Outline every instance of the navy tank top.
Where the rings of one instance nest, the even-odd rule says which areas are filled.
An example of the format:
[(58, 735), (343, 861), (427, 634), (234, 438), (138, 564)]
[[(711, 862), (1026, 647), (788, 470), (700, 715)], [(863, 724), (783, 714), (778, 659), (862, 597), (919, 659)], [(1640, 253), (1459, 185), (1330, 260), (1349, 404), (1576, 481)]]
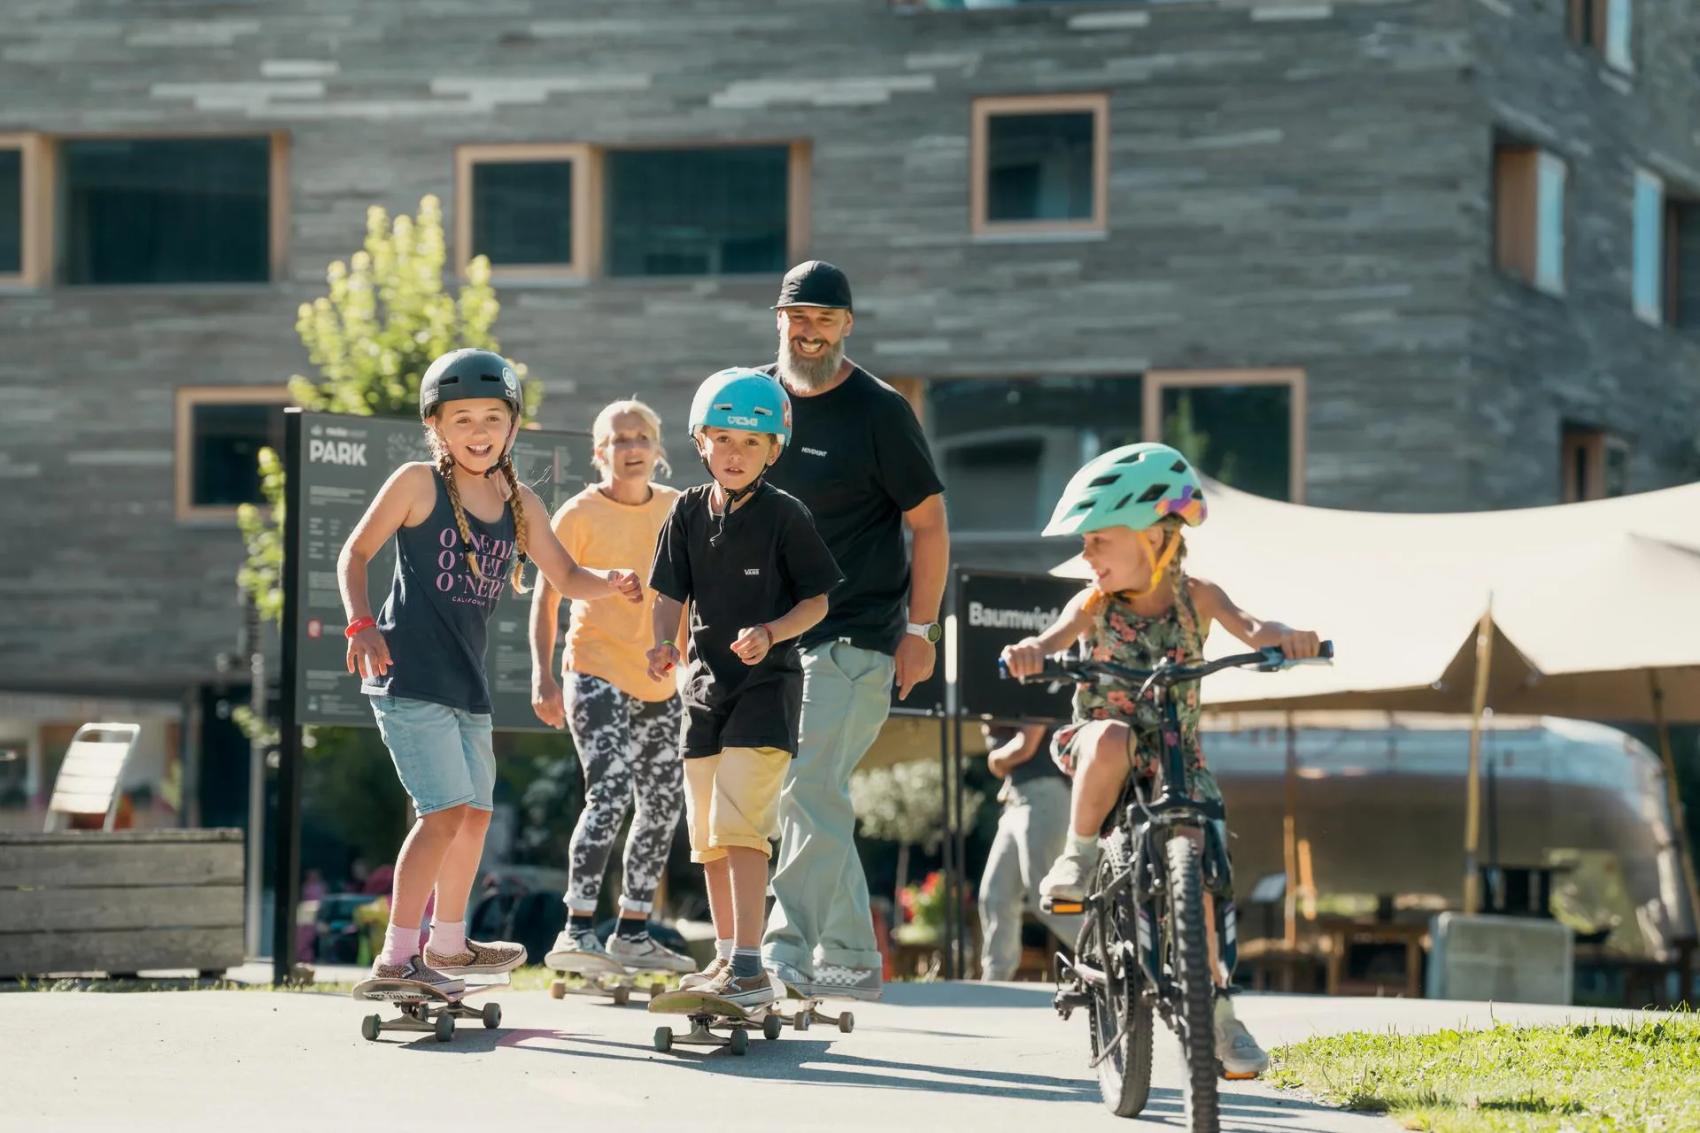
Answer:
[(376, 621), (385, 638), (393, 664), (385, 676), (364, 680), (360, 690), (368, 695), (401, 697), (433, 702), (483, 715), (492, 712), (485, 666), (487, 623), (507, 585), (515, 550), (512, 502), (494, 524), (465, 513), (483, 578), (471, 572), (448, 492), (440, 473), (433, 469), (437, 501), (427, 521), (414, 527), (404, 526), (396, 531), (397, 560), (391, 590)]

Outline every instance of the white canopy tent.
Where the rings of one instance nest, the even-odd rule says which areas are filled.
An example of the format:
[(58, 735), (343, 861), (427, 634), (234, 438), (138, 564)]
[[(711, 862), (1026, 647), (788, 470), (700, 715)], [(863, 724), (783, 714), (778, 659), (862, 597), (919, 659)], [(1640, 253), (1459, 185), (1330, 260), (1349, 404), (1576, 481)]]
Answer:
[[(1679, 839), (1687, 847), (1665, 725), (1700, 721), (1700, 483), (1604, 501), (1497, 512), (1401, 514), (1329, 510), (1266, 500), (1214, 483), (1208, 485), (1209, 522), (1188, 532), (1188, 571), (1220, 584), (1240, 607), (1315, 630), (1336, 642), (1336, 663), (1274, 675), (1234, 670), (1210, 679), (1204, 692), (1208, 708), (1309, 710), (1339, 708), (1449, 712), (1510, 712), (1657, 724)], [(1473, 860), (1478, 828), (1476, 744), (1472, 741), (1467, 852)], [(1217, 632), (1206, 646), (1211, 657), (1235, 652), (1240, 644)], [(1090, 578), (1078, 556), (1052, 569), (1058, 576)], [(1476, 907), (1473, 863), (1465, 882), (1467, 909)], [(1690, 905), (1698, 905), (1689, 863)]]

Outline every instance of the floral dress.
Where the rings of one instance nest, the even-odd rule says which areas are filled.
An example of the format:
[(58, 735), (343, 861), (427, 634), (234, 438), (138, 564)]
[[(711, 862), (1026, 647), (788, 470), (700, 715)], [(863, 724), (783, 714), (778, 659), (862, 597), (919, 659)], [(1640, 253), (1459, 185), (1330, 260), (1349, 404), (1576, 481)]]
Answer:
[[(1203, 631), (1184, 572), (1176, 574), (1176, 599), (1168, 611), (1150, 616), (1139, 614), (1125, 596), (1094, 593), (1085, 606), (1093, 620), (1083, 639), (1089, 658), (1134, 668), (1151, 669), (1163, 658), (1182, 663), (1202, 660)], [(1119, 720), (1130, 724), (1129, 770), (1143, 778), (1157, 778), (1162, 761), (1159, 710), (1148, 700), (1136, 701), (1137, 686), (1078, 683), (1073, 696), (1073, 723), (1057, 732), (1052, 748), (1057, 758), (1069, 757), (1078, 766), (1078, 754), (1072, 746), (1083, 725), (1098, 720)], [(1175, 686), (1188, 794), (1199, 801), (1221, 801), (1221, 793), (1214, 776), (1206, 766), (1199, 736), (1200, 699), (1198, 681)]]

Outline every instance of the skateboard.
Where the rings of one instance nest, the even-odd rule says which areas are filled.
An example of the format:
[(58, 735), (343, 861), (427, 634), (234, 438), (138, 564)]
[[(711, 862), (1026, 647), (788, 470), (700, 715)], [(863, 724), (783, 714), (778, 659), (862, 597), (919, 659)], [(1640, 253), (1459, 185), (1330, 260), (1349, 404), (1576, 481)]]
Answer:
[(375, 978), (362, 981), (352, 989), (351, 996), (359, 1000), (389, 1002), (401, 1010), (401, 1017), (387, 1020), (377, 1013), (362, 1019), (361, 1034), (369, 1041), (375, 1041), (381, 1032), (388, 1030), (419, 1031), (433, 1033), (439, 1042), (448, 1042), (453, 1036), (456, 1018), (478, 1018), (487, 1030), (500, 1026), (501, 1011), (500, 1004), (488, 1003), (479, 1008), (466, 1005), (464, 999), (493, 988), (510, 986), (507, 979), (484, 983), (467, 984), (461, 992), (446, 994), (426, 984), (408, 980)]
[[(726, 1046), (735, 1055), (746, 1055), (749, 1045), (749, 1030), (758, 1026), (766, 1040), (776, 1040), (783, 1030), (785, 1019), (768, 1005), (745, 1008), (725, 999), (699, 991), (675, 991), (657, 996), (650, 1001), (647, 1009), (652, 1013), (685, 1015), (692, 1025), (689, 1033), (677, 1036), (669, 1025), (658, 1027), (653, 1038), (654, 1049), (665, 1054), (676, 1043), (682, 1045)], [(724, 1035), (715, 1033), (716, 1026), (727, 1031)]]
[(592, 953), (571, 954), (565, 965), (552, 966), (560, 975), (549, 984), (550, 997), (559, 1000), (568, 995), (584, 995), (607, 996), (618, 1007), (629, 1003), (633, 990), (645, 991), (651, 1000), (665, 992), (672, 982), (672, 973), (660, 970), (627, 968), (611, 957)]
[(854, 1014), (848, 1010), (835, 1014), (822, 1010), (824, 997), (817, 995), (806, 995), (790, 985), (785, 983), (785, 1003), (791, 1008), (788, 1014), (782, 1011), (776, 1003), (773, 1013), (785, 1023), (789, 1023), (796, 1031), (807, 1031), (813, 1022), (822, 1022), (836, 1026), (842, 1034), (852, 1033), (855, 1025)]

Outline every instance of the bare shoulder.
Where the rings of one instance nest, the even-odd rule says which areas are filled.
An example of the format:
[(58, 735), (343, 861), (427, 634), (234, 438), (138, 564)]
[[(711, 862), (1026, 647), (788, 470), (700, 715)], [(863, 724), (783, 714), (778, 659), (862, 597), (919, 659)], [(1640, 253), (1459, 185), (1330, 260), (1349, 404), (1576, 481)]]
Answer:
[(1201, 615), (1207, 617), (1214, 617), (1221, 612), (1232, 608), (1233, 604), (1222, 587), (1209, 580), (1188, 574), (1187, 579), (1189, 597)]

